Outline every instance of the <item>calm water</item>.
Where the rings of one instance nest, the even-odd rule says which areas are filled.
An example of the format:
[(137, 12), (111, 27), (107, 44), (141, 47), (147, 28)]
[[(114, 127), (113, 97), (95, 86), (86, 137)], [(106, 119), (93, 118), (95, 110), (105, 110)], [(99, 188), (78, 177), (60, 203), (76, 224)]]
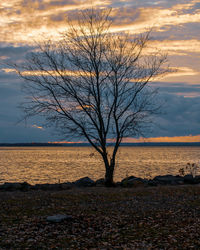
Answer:
[[(6, 181), (13, 182), (26, 181), (33, 184), (38, 183), (54, 183), (59, 181), (63, 182), (68, 181), (72, 181), (82, 177), (88, 176), (93, 179), (96, 179), (104, 177), (104, 167), (99, 157), (91, 147), (65, 147), (61, 148), (55, 147), (51, 148), (47, 147), (38, 147), (34, 148), (26, 147), (16, 147), (12, 148), (0, 147), (0, 184)], [(115, 174), (115, 181), (120, 180), (128, 175), (132, 175), (149, 178), (157, 175), (172, 174), (178, 174), (178, 170), (189, 162), (200, 162), (200, 147), (122, 147), (119, 151), (118, 159)]]

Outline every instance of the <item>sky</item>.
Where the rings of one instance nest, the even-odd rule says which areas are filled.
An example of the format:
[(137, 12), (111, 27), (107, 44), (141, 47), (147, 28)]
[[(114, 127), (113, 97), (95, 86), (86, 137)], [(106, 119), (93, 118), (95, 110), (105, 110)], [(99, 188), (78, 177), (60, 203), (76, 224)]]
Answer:
[[(158, 97), (163, 103), (162, 112), (156, 117), (152, 129), (145, 135), (148, 137), (147, 141), (190, 141), (200, 142), (200, 0), (194, 0), (188, 1), (182, 0), (162, 0), (158, 1), (138, 0), (105, 0), (101, 1), (67, 0), (5, 0), (0, 2), (0, 143), (5, 142), (9, 143), (14, 142), (45, 142), (58, 140), (52, 129), (47, 129), (42, 127), (42, 121), (37, 117), (27, 121), (19, 122), (24, 115), (18, 106), (26, 99), (21, 89), (22, 81), (13, 71), (8, 70), (7, 61), (11, 61), (16, 63), (20, 63), (26, 55), (35, 48), (35, 44), (45, 38), (50, 38), (56, 41), (60, 39), (60, 32), (66, 31), (66, 20), (67, 16), (74, 16), (76, 19), (76, 11), (93, 6), (97, 8), (105, 8), (112, 7), (112, 17), (113, 23), (111, 31), (116, 32), (127, 32), (138, 35), (150, 28), (153, 28), (149, 45), (150, 50), (158, 49), (168, 54), (168, 62), (171, 67), (177, 70), (152, 83), (153, 86), (159, 88), (159, 93)], [(127, 141), (135, 141), (131, 138), (127, 138)]]

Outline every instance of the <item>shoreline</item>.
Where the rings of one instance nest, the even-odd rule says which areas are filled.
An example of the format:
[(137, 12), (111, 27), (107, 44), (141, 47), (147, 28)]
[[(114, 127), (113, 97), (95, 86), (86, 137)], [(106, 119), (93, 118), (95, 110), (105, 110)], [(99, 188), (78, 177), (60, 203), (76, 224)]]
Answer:
[[(0, 143), (0, 147), (8, 147), (6, 148), (13, 147), (93, 147), (88, 143), (49, 143), (43, 142), (41, 143), (35, 142), (31, 143)], [(120, 147), (155, 147), (176, 147), (178, 146), (183, 147), (192, 146), (196, 147), (200, 147), (200, 142), (138, 142), (140, 143), (137, 142), (133, 143), (121, 143)], [(115, 144), (109, 142), (108, 146), (111, 147)]]
[[(0, 185), (0, 192), (5, 191), (22, 191), (41, 190), (58, 191), (63, 190), (67, 190), (76, 188), (97, 187), (105, 187), (105, 182), (103, 178), (99, 179), (95, 181), (88, 177), (84, 177), (73, 182), (53, 183), (54, 184), (48, 183), (36, 184), (32, 185), (26, 182), (6, 182)], [(175, 175), (169, 175), (157, 176), (152, 179), (147, 179), (139, 178), (134, 176), (130, 176), (125, 178), (119, 182), (114, 183), (114, 187), (119, 188), (117, 187), (128, 188), (146, 187), (169, 186), (194, 185), (200, 184), (200, 175), (194, 177), (190, 174), (183, 176), (178, 175), (174, 176)]]

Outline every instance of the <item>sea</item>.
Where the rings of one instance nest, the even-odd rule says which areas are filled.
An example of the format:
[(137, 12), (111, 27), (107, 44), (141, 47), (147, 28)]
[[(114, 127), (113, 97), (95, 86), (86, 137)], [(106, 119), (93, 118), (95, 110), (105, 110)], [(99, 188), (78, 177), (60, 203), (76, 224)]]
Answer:
[[(71, 147), (0, 147), (0, 183), (9, 182), (23, 182), (25, 181), (31, 184), (44, 183), (49, 183), (68, 182), (74, 181), (80, 178), (88, 176), (94, 180), (104, 177), (105, 169), (102, 160), (96, 151), (90, 147)], [(114, 181), (119, 181), (126, 177), (131, 175), (143, 178), (152, 178), (158, 175), (163, 175), (170, 174), (175, 175), (179, 174), (179, 169), (186, 167), (187, 163), (200, 163), (200, 146), (139, 146), (124, 146), (119, 149), (114, 176)], [(108, 148), (111, 152), (112, 147)]]

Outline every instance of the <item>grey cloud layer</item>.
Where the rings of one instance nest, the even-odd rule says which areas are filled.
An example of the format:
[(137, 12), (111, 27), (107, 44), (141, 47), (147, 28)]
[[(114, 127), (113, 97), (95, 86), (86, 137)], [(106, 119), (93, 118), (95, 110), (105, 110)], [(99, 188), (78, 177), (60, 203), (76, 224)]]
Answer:
[[(153, 129), (151, 134), (146, 135), (151, 137), (162, 136), (175, 136), (200, 134), (199, 124), (200, 122), (199, 110), (200, 104), (200, 98), (184, 98), (183, 96), (179, 96), (176, 94), (181, 92), (186, 93), (194, 91), (194, 90), (200, 93), (200, 85), (188, 87), (188, 85), (183, 83), (175, 83), (170, 86), (172, 87), (164, 87), (162, 83), (153, 83), (153, 86), (160, 86), (160, 93), (158, 97), (163, 104), (163, 106), (161, 110), (162, 114), (155, 118), (155, 123), (157, 124)], [(5, 81), (7, 73), (0, 73), (0, 80), (4, 78), (4, 84), (0, 84), (0, 142), (16, 142), (49, 141), (56, 140), (56, 138), (50, 131), (44, 130), (40, 130), (31, 126), (34, 124), (41, 126), (43, 122), (37, 117), (27, 122), (27, 126), (23, 123), (16, 124), (23, 115), (21, 111), (17, 107), (24, 99), (24, 94), (20, 91), (21, 81), (14, 74), (9, 76), (6, 83)]]
[(166, 95), (162, 95), (162, 97), (165, 102), (162, 110), (164, 114), (160, 115), (157, 119), (156, 122), (156, 126), (158, 129), (155, 134), (155, 132), (154, 131), (154, 136), (164, 136), (162, 135), (169, 136), (178, 136), (195, 135), (200, 134), (200, 130), (199, 126), (200, 122), (199, 110), (200, 104), (200, 97), (194, 98), (184, 98), (183, 96), (179, 96), (175, 95), (165, 94)]

